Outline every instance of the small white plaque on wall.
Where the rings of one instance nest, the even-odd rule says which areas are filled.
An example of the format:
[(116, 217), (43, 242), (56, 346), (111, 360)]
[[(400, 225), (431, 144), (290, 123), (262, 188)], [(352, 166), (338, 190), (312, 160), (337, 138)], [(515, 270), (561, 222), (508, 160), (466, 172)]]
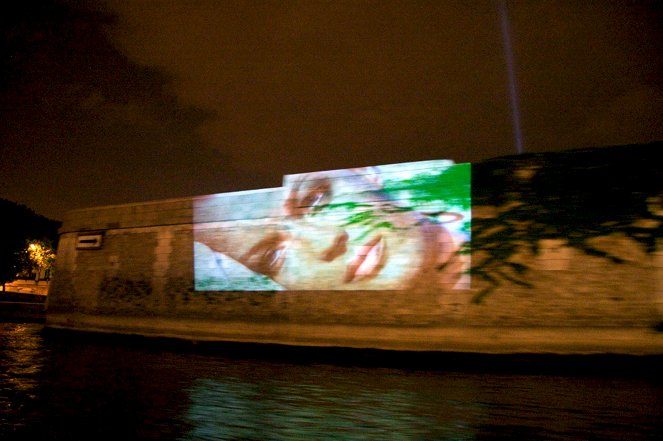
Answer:
[(76, 249), (99, 249), (102, 247), (103, 239), (103, 234), (99, 233), (93, 234), (78, 234)]

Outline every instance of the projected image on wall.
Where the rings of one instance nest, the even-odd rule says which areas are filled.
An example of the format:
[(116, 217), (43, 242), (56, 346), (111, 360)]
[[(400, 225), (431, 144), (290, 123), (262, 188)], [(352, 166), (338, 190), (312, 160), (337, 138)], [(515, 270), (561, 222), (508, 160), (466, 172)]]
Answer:
[(454, 164), (450, 161), (436, 160), (291, 175), (285, 176), (282, 187), (244, 192), (226, 193), (197, 198), (194, 214), (194, 269), (196, 290), (209, 291), (337, 290), (394, 290), (438, 286), (442, 289), (469, 289), (469, 249), (471, 215), (470, 164)]

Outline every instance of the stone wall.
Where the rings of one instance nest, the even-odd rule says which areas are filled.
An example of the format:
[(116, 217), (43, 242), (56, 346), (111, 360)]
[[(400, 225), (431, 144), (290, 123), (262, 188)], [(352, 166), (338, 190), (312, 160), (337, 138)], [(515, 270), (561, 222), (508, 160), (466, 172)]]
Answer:
[[(545, 230), (537, 237), (498, 233), (514, 226), (500, 219), (503, 214), (529, 202), (522, 191), (512, 191), (511, 199), (488, 205), (491, 198), (478, 192), (473, 210), (473, 233), (477, 229), (477, 247), (473, 238), (471, 289), (442, 291), (422, 287), (406, 291), (284, 291), (256, 292), (194, 291), (193, 258), (193, 198), (77, 210), (69, 213), (61, 230), (56, 270), (49, 293), (47, 322), (48, 327), (173, 337), (197, 340), (223, 340), (310, 345), (366, 347), (391, 349), (499, 352), (588, 352), (663, 353), (663, 332), (659, 332), (663, 316), (663, 255), (660, 240), (649, 247), (617, 228), (599, 231), (576, 242), (567, 230), (555, 235)], [(541, 166), (541, 157), (505, 161), (509, 167), (490, 167), (490, 173), (507, 170), (509, 176), (518, 178), (503, 186), (502, 191), (526, 188), (533, 162)], [(102, 235), (101, 247), (78, 248), (79, 235)], [(515, 246), (496, 255), (495, 246), (514, 242)], [(648, 220), (633, 212), (631, 224)], [(529, 219), (524, 218), (520, 230), (527, 230)], [(660, 223), (647, 228), (660, 228)]]

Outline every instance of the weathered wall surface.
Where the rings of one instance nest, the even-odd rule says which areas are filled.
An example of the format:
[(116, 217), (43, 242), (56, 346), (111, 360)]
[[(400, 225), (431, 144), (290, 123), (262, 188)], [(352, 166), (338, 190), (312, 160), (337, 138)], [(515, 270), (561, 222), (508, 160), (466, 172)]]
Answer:
[[(478, 193), (473, 208), (472, 276), (471, 289), (443, 291), (421, 287), (406, 291), (283, 291), (261, 292), (194, 291), (193, 256), (193, 198), (71, 211), (61, 230), (56, 271), (49, 293), (47, 323), (49, 327), (199, 339), (400, 349), (499, 352), (584, 352), (663, 353), (663, 245), (660, 240), (659, 202), (647, 195), (649, 215), (624, 208), (629, 215), (617, 221), (640, 228), (655, 239), (642, 241), (623, 228), (593, 229), (575, 223), (574, 229), (556, 231), (537, 226), (537, 215), (506, 217), (516, 207), (535, 206), (527, 189), (534, 175), (546, 167), (548, 159), (531, 157), (521, 161), (507, 161), (508, 167), (491, 166), (481, 171), (476, 182), (491, 176), (512, 177), (487, 193)], [(81, 235), (103, 234), (101, 248), (77, 248)], [(508, 199), (494, 200), (497, 193), (512, 195)], [(581, 240), (574, 237), (591, 229)], [(523, 234), (536, 226), (535, 234)]]

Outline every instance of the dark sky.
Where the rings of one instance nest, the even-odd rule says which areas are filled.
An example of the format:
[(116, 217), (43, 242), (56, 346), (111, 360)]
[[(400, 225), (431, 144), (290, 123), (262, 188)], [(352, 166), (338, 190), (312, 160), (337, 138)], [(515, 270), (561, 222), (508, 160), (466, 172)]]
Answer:
[[(155, 0), (93, 1), (25, 0), (2, 12), (3, 66), (1, 76), (0, 197), (24, 204), (43, 215), (60, 220), (65, 211), (75, 208), (278, 186), (283, 174), (431, 159), (472, 162), (516, 152), (507, 66), (500, 19), (500, 0), (366, 1), (289, 1)], [(663, 140), (663, 11), (656, 1), (507, 1), (524, 149), (526, 153)]]

